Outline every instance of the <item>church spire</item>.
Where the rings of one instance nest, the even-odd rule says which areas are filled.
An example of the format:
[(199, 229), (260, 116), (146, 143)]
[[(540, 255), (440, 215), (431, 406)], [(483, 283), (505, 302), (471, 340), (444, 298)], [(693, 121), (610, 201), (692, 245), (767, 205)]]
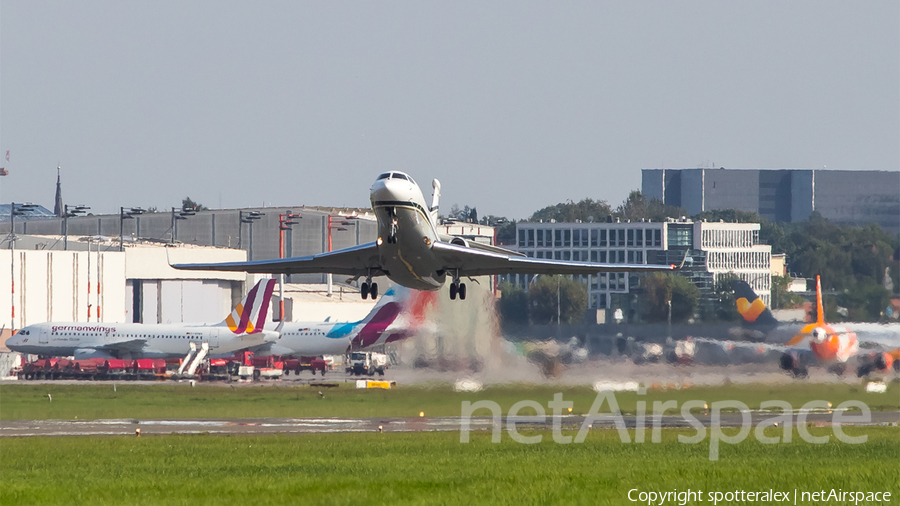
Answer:
[(56, 192), (54, 210), (54, 214), (58, 217), (63, 217), (65, 211), (62, 198), (61, 186), (60, 173), (60, 165), (57, 168), (58, 173), (57, 175)]

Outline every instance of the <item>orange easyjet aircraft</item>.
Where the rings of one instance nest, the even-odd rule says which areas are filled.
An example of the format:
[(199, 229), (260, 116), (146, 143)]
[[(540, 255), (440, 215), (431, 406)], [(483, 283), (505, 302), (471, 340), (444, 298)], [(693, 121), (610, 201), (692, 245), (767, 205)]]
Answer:
[[(831, 371), (841, 374), (846, 370), (848, 361), (856, 355), (857, 373), (861, 377), (875, 371), (887, 371), (900, 365), (900, 349), (889, 346), (890, 342), (875, 345), (883, 351), (873, 351), (864, 355), (859, 354), (860, 340), (855, 332), (847, 328), (828, 324), (825, 320), (820, 277), (817, 275), (816, 296), (816, 321), (805, 325), (797, 331), (790, 331), (793, 336), (785, 345), (789, 348), (780, 357), (780, 367), (798, 377), (807, 376), (809, 365), (824, 365)], [(790, 325), (780, 326), (770, 311), (747, 283), (737, 279), (733, 284), (736, 297), (737, 308), (743, 319), (746, 330), (755, 333), (754, 339), (762, 338), (771, 343), (778, 342), (780, 337), (790, 329)], [(800, 345), (805, 339), (809, 339), (808, 348)]]
[(805, 326), (791, 340), (786, 343), (787, 346), (798, 346), (804, 339), (810, 338), (809, 347), (819, 362), (830, 366), (829, 368), (842, 373), (846, 362), (859, 351), (859, 345), (856, 333), (844, 327), (836, 327), (826, 323), (824, 317), (824, 310), (822, 297), (820, 276), (816, 276), (816, 321)]

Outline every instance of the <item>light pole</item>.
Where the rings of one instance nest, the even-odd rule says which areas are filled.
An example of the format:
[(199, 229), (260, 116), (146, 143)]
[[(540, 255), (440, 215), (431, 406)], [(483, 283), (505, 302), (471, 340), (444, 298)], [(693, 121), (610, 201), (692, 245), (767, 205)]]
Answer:
[[(328, 252), (332, 252), (332, 230), (343, 231), (349, 230), (345, 226), (353, 226), (357, 225), (357, 221), (348, 221), (351, 220), (357, 220), (357, 217), (353, 216), (348, 216), (330, 215), (327, 216), (327, 242)], [(327, 273), (327, 296), (330, 297), (333, 295), (333, 277), (332, 273)], [(343, 220), (339, 222), (335, 222), (334, 217)]]
[(11, 223), (10, 234), (10, 244), (9, 248), (13, 250), (13, 243), (16, 239), (14, 224), (15, 216), (24, 216), (27, 212), (39, 207), (35, 204), (29, 203), (18, 203), (12, 202), (10, 210), (10, 219)]
[(119, 250), (124, 252), (123, 236), (124, 238), (124, 220), (129, 219), (133, 219), (135, 215), (140, 215), (146, 211), (141, 208), (130, 207), (127, 211), (124, 207), (120, 207), (120, 233)]
[(11, 260), (10, 264), (11, 272), (11, 324), (10, 329), (12, 332), (15, 328), (15, 287), (14, 264), (14, 244), (16, 237), (14, 227), (14, 220), (16, 215), (25, 215), (27, 211), (35, 209), (38, 206), (30, 203), (18, 204), (12, 201), (10, 211), (11, 225), (9, 237), (10, 251)]
[(63, 227), (64, 229), (64, 250), (67, 250), (68, 236), (68, 226), (67, 222), (69, 217), (75, 217), (84, 213), (91, 208), (87, 206), (81, 205), (77, 205), (71, 206), (67, 204), (64, 207)]
[(252, 238), (252, 222), (259, 219), (266, 214), (256, 211), (247, 211), (239, 210), (239, 249), (242, 249), (242, 225), (245, 223), (249, 224), (249, 241), (248, 260), (252, 260)]
[(171, 231), (172, 229), (171, 242), (174, 244), (177, 239), (177, 220), (186, 220), (188, 216), (193, 216), (197, 213), (192, 209), (187, 209), (175, 207), (171, 207)]
[[(288, 210), (286, 214), (279, 214), (279, 258), (284, 258), (284, 231), (290, 229), (294, 223), (293, 218), (303, 218), (298, 214), (293, 214), (292, 210)], [(279, 274), (279, 317), (280, 321), (284, 321), (284, 307), (283, 292), (284, 274)]]

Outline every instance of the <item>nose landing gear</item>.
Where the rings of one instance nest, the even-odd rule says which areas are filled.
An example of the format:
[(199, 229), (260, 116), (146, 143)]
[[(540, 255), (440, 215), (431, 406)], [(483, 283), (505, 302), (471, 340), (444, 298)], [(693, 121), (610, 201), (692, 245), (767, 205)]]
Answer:
[(388, 213), (391, 220), (391, 225), (389, 234), (386, 241), (390, 244), (397, 244), (398, 220), (394, 208), (389, 208)]

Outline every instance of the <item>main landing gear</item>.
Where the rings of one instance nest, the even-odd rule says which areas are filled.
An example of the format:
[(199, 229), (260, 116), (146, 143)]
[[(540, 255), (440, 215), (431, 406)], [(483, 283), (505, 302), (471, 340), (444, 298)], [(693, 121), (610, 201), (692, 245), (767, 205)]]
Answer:
[(367, 280), (360, 285), (360, 291), (362, 299), (366, 299), (370, 294), (373, 301), (378, 297), (378, 286), (376, 282), (372, 282), (371, 275), (367, 276)]
[(449, 289), (450, 291), (450, 300), (456, 300), (457, 296), (458, 296), (460, 300), (465, 300), (467, 291), (465, 283), (460, 282), (459, 277), (458, 271), (454, 273), (453, 280), (450, 285)]

